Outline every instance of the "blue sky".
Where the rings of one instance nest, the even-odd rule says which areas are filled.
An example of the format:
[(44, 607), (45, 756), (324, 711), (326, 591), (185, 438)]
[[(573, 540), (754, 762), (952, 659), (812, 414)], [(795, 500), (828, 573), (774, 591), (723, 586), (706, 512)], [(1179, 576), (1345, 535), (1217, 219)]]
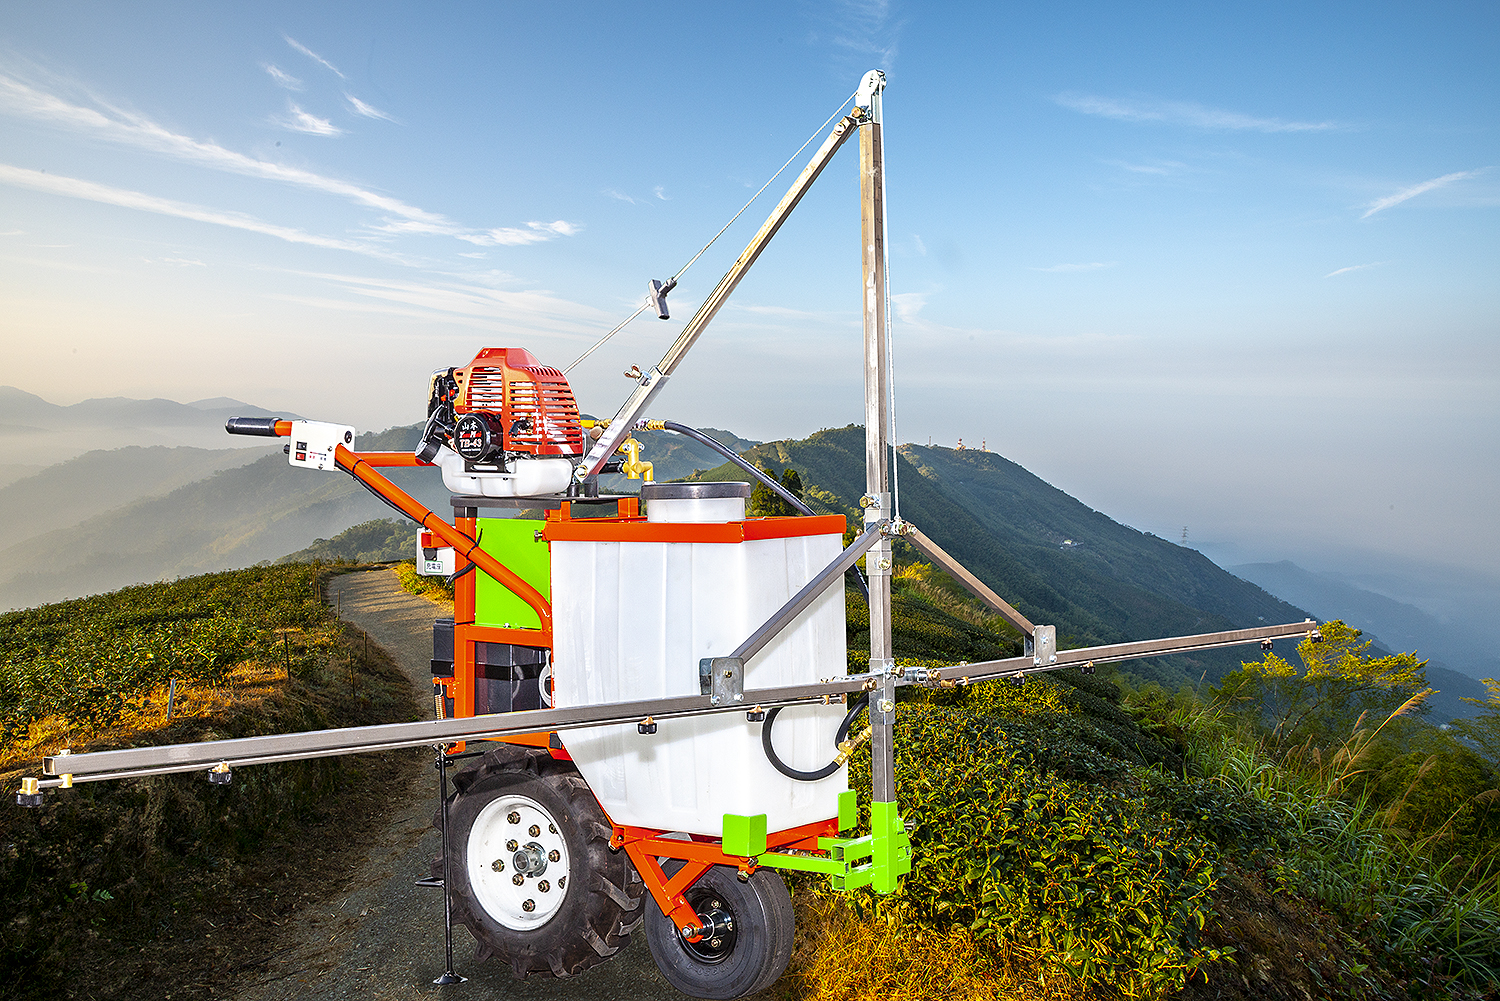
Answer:
[[(778, 5), (264, 5), (7, 5), (0, 24), (0, 380), (64, 404), (92, 396), (240, 399), (372, 429), (418, 419), (428, 371), (469, 360), (480, 346), (518, 344), (562, 367), (636, 306), (647, 282), (677, 270), (851, 93), (865, 69), (884, 67), (899, 434), (907, 441), (989, 445), (1122, 522), (1198, 545), (1222, 560), (1291, 558), (1315, 568), (1348, 569), (1394, 557), (1492, 572), (1500, 555), (1497, 490), (1500, 150), (1499, 16), (1494, 4), (1096, 5), (801, 3)], [(674, 380), (654, 415), (772, 439), (860, 421), (857, 179), (852, 147), (826, 173)], [(669, 322), (641, 318), (572, 374), (585, 408), (612, 413), (629, 388), (620, 370), (654, 362), (784, 189), (782, 180), (684, 278)]]

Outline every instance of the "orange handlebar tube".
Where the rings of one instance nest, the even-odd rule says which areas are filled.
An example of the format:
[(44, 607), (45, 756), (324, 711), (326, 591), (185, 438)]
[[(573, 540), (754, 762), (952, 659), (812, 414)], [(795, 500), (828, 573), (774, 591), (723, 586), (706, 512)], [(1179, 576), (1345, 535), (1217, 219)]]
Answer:
[[(479, 547), (478, 543), (439, 517), (378, 473), (369, 459), (340, 445), (335, 451), (335, 461), (340, 467), (367, 485), (458, 553), (524, 601), (538, 616), (546, 647), (551, 645), (553, 623), (551, 603), (528, 583)], [(375, 453), (374, 457), (394, 456), (402, 453)], [(406, 465), (391, 461), (390, 465)], [(411, 465), (418, 465), (413, 456)]]

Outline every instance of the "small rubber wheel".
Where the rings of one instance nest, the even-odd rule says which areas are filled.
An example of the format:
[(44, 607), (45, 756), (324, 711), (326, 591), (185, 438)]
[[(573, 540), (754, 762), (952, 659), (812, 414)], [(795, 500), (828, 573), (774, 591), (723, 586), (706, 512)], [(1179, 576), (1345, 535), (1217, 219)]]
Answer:
[[(741, 882), (734, 870), (726, 866), (714, 866), (684, 893), (710, 931), (697, 942), (687, 942), (652, 898), (647, 904), (645, 926), (647, 940), (657, 969), (679, 991), (693, 997), (709, 999), (737, 999), (769, 988), (784, 972), (791, 956), (795, 921), (790, 895), (780, 875), (771, 869), (758, 869), (747, 882)], [(676, 860), (663, 865), (669, 877), (684, 864)]]
[[(502, 745), (453, 778), (456, 791), (449, 800), (450, 879), (454, 922), (466, 925), (478, 944), (476, 959), (502, 956), (519, 979), (535, 972), (569, 978), (618, 954), (642, 920), (645, 888), (626, 854), (609, 850), (610, 827), (589, 788), (570, 763), (555, 760), (545, 752)], [(442, 875), (442, 856), (433, 865), (434, 876)]]

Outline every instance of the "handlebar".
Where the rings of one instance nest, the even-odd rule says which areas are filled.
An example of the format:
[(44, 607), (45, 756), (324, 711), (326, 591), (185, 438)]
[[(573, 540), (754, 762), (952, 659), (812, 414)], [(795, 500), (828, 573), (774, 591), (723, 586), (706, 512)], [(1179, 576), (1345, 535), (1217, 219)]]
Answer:
[(227, 420), (225, 428), (227, 433), (241, 435), (275, 437), (288, 435), (291, 431), (291, 422), (280, 418), (232, 417)]

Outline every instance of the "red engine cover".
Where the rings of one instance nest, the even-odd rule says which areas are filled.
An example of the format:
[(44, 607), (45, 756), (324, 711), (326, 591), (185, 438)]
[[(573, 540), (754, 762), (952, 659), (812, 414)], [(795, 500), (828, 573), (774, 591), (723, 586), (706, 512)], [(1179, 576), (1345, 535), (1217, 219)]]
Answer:
[[(500, 415), (506, 433), (505, 450), (542, 456), (578, 456), (585, 452), (579, 409), (572, 391), (563, 373), (555, 368), (541, 365), (530, 352), (521, 348), (484, 348), (466, 367), (453, 370), (458, 390), (453, 410), (458, 414), (481, 411)], [(511, 434), (508, 430), (524, 419), (530, 426)]]

